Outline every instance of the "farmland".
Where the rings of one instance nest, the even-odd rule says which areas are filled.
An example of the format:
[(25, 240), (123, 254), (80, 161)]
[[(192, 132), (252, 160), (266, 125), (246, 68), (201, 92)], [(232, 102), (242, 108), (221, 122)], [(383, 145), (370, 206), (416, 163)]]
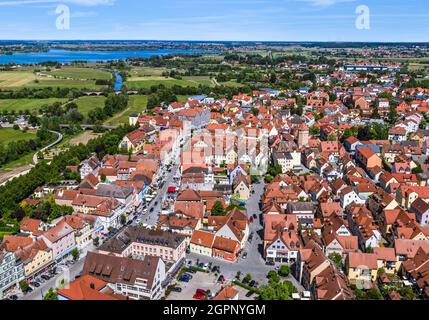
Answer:
[(52, 104), (56, 102), (61, 102), (65, 103), (68, 99), (49, 98), (47, 99), (0, 99), (0, 112), (6, 111), (9, 113), (14, 111), (16, 113), (30, 111), (28, 112), (38, 111), (42, 105), (48, 105)]
[(26, 85), (36, 80), (36, 77), (32, 72), (28, 71), (1, 71), (0, 74), (0, 89), (6, 89), (25, 86)]
[(95, 80), (109, 80), (113, 77), (110, 72), (98, 69), (92, 68), (63, 67), (65, 68), (50, 70), (39, 70), (35, 71), (28, 68), (22, 68), (15, 71), (0, 71), (0, 89), (11, 89), (16, 90), (24, 87), (33, 88), (44, 88), (48, 87), (65, 88), (90, 89), (99, 90), (105, 89), (106, 85), (97, 85)]
[(105, 80), (109, 80), (112, 78), (112, 74), (109, 72), (97, 69), (87, 68), (76, 68), (70, 67), (72, 68), (66, 68), (56, 69), (52, 71), (42, 73), (57, 78), (71, 79), (86, 80), (98, 80), (96, 79)]

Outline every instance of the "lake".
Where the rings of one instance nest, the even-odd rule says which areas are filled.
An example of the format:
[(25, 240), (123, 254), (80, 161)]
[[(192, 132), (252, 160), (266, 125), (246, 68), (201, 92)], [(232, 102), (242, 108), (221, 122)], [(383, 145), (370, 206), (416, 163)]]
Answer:
[(193, 54), (206, 53), (210, 54), (220, 53), (217, 51), (191, 50), (167, 49), (161, 49), (153, 51), (76, 51), (51, 49), (47, 52), (18, 53), (11, 55), (0, 55), (0, 64), (7, 64), (11, 63), (22, 64), (35, 64), (50, 61), (61, 63), (69, 63), (75, 61), (95, 62), (100, 61), (105, 62), (111, 60), (124, 60), (128, 58), (149, 58), (156, 55), (183, 54)]

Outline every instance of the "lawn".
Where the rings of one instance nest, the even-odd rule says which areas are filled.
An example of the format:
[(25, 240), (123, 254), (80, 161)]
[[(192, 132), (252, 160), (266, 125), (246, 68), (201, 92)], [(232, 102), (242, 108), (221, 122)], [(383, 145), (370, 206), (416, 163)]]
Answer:
[(6, 145), (11, 142), (21, 140), (28, 140), (36, 138), (36, 133), (28, 131), (24, 133), (23, 131), (19, 130), (15, 130), (11, 128), (0, 128), (0, 143)]
[(134, 113), (139, 114), (143, 112), (146, 108), (147, 104), (147, 96), (141, 95), (130, 95), (127, 109), (126, 109), (122, 112), (111, 118), (106, 122), (106, 124), (111, 125), (118, 125), (126, 123), (128, 123), (129, 118), (129, 114), (130, 115)]
[(33, 82), (36, 78), (33, 72), (27, 71), (0, 71), (0, 88), (7, 88), (20, 87), (30, 83)]
[(141, 77), (158, 76), (162, 76), (162, 73), (166, 71), (167, 71), (167, 69), (161, 68), (141, 67), (137, 67), (135, 68), (134, 68), (130, 71), (131, 77)]
[(94, 80), (98, 79), (105, 80), (109, 80), (112, 78), (112, 74), (110, 72), (92, 68), (64, 67), (66, 68), (57, 69), (52, 71), (46, 72), (41, 73), (46, 74), (56, 77), (63, 78), (68, 78), (80, 80)]
[(78, 106), (79, 111), (86, 117), (87, 116), (89, 112), (97, 107), (103, 108), (105, 103), (106, 97), (102, 96), (85, 96), (77, 99), (75, 102)]
[(52, 104), (59, 101), (64, 103), (68, 99), (49, 98), (47, 99), (0, 99), (0, 112), (4, 110), (9, 112), (14, 111), (18, 114), (21, 110), (23, 112), (27, 110), (31, 112), (39, 110), (41, 106), (46, 105)]
[(173, 87), (175, 85), (186, 87), (197, 87), (198, 83), (194, 81), (182, 80), (168, 78), (164, 80), (164, 79), (157, 78), (156, 81), (149, 77), (147, 78), (141, 77), (137, 78), (131, 78), (127, 80), (126, 85), (127, 85), (129, 89), (134, 89), (149, 88), (153, 86), (157, 86), (161, 84), (169, 88)]

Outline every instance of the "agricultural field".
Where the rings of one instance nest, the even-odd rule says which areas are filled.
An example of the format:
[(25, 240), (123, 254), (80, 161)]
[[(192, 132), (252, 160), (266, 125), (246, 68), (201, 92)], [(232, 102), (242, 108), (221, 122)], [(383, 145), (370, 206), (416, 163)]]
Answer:
[(28, 111), (30, 112), (37, 111), (44, 105), (48, 105), (52, 104), (56, 102), (60, 102), (65, 103), (68, 99), (51, 98), (46, 99), (0, 99), (0, 113), (6, 111), (9, 113), (13, 111), (16, 113)]
[(105, 96), (85, 96), (77, 99), (75, 102), (78, 106), (79, 111), (86, 117), (90, 111), (96, 108), (97, 107), (101, 107), (103, 109), (106, 98)]
[(149, 88), (154, 85), (164, 84), (167, 87), (171, 87), (175, 85), (184, 86), (196, 87), (201, 84), (201, 85), (214, 86), (214, 82), (207, 76), (186, 76), (181, 79), (177, 79), (163, 76), (162, 73), (169, 70), (163, 68), (140, 67), (134, 68), (128, 73), (127, 85), (129, 89), (134, 89)]
[(57, 87), (62, 88), (72, 88), (94, 90), (102, 90), (107, 87), (103, 85), (96, 85), (96, 79), (109, 80), (113, 77), (110, 72), (97, 69), (87, 68), (77, 68), (69, 67), (51, 71), (41, 71), (35, 74), (32, 69), (24, 68), (14, 71), (0, 71), (0, 89), (11, 89), (16, 90), (24, 87), (35, 88)]
[(20, 87), (24, 86), (33, 82), (37, 79), (33, 72), (29, 71), (0, 71), (0, 89), (6, 89)]
[(161, 68), (141, 67), (135, 67), (129, 72), (129, 76), (132, 77), (145, 77), (158, 76), (160, 77), (164, 71), (167, 71), (167, 69)]
[(161, 84), (169, 88), (173, 87), (175, 85), (186, 87), (189, 86), (193, 87), (197, 87), (199, 85), (195, 82), (193, 82), (185, 80), (180, 80), (168, 78), (164, 79), (157, 79), (138, 77), (140, 78), (131, 78), (127, 80), (126, 84), (128, 88), (132, 90), (135, 89), (141, 89), (145, 88), (147, 89), (151, 87), (152, 86), (157, 86)]
[(96, 79), (105, 80), (109, 80), (112, 78), (112, 74), (110, 72), (98, 69), (90, 68), (66, 67), (60, 69), (56, 69), (48, 72), (41, 72), (41, 74), (45, 74), (54, 77), (64, 79), (87, 80), (98, 80)]
[(15, 130), (11, 128), (0, 128), (0, 143), (6, 145), (11, 142), (21, 140), (28, 140), (36, 138), (36, 133), (30, 131), (24, 132), (20, 130)]
[(74, 88), (78, 89), (97, 90), (102, 90), (106, 88), (106, 86), (100, 85), (96, 85), (95, 80), (64, 79), (48, 78), (44, 77), (40, 77), (32, 82), (25, 85), (25, 87), (38, 88), (44, 88), (48, 87), (59, 88)]
[(147, 104), (147, 96), (141, 95), (130, 95), (127, 109), (118, 114), (107, 121), (106, 124), (111, 125), (118, 125), (126, 123), (128, 123), (129, 118), (129, 114), (130, 115), (134, 113), (139, 114), (143, 112), (146, 108)]

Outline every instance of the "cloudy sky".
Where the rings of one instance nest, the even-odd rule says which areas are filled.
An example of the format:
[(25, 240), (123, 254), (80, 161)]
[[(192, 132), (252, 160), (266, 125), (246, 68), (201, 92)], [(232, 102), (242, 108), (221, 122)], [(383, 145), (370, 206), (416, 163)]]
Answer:
[[(419, 41), (429, 41), (429, 0), (423, 0), (61, 0), (0, 0), (0, 39), (146, 39), (169, 40), (219, 40), (290, 41), (400, 41), (406, 42)], [(56, 23), (58, 16), (55, 9), (60, 5), (66, 5), (70, 10), (70, 30), (57, 30)], [(369, 7), (370, 19), (369, 29), (356, 29), (356, 20), (359, 14), (355, 11), (360, 4)]]

